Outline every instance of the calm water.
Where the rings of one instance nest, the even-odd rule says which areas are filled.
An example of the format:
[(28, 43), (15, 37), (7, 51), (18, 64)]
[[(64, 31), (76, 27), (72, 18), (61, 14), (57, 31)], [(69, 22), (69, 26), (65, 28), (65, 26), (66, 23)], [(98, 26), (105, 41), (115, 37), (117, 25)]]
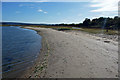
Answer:
[(40, 51), (41, 45), (41, 36), (38, 35), (36, 31), (27, 29), (25, 29), (17, 27), (2, 27), (2, 65), (3, 77), (15, 77), (19, 75), (16, 75), (23, 71), (27, 68), (28, 68), (28, 66), (32, 65), (35, 60), (37, 57)]

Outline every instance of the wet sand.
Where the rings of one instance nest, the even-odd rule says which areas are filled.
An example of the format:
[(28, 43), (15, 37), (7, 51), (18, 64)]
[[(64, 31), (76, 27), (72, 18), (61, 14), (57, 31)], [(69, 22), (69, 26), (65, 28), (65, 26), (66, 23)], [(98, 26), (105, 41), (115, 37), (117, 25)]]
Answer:
[(29, 70), (25, 77), (30, 78), (53, 78), (117, 78), (118, 76), (118, 42), (106, 39), (102, 39), (102, 38), (90, 35), (86, 34), (88, 33), (78, 32), (67, 32), (59, 31), (47, 28), (39, 28), (25, 27), (27, 28), (36, 30), (38, 33), (39, 34), (43, 37), (42, 50), (38, 59), (35, 66)]

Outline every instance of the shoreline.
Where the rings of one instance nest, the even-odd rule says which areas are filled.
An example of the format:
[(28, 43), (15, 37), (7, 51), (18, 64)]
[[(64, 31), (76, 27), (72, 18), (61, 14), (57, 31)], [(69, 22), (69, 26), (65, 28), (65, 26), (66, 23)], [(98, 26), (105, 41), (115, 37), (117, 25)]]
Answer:
[[(39, 31), (38, 30), (32, 29), (31, 28), (25, 28), (25, 29), (30, 29), (36, 31), (38, 35), (40, 35), (43, 38), (41, 39), (41, 45), (42, 45), (42, 48), (40, 50), (39, 54), (33, 65), (23, 72), (23, 75), (20, 76), (20, 78), (36, 78), (36, 77), (39, 77), (40, 78), (40, 76), (38, 75), (38, 72), (39, 72), (39, 74), (44, 77), (45, 74), (45, 69), (48, 66), (46, 65), (46, 60), (48, 60), (46, 59), (48, 57), (48, 54), (49, 54), (48, 50), (49, 50), (49, 46), (48, 46), (47, 40), (45, 38), (42, 33)], [(46, 47), (47, 46), (47, 47)], [(44, 66), (44, 67), (43, 67)], [(43, 68), (42, 68), (43, 67)]]
[[(66, 78), (117, 78), (118, 76), (118, 72), (117, 74), (118, 69), (117, 64), (118, 66), (118, 58), (117, 49), (117, 45), (115, 42), (115, 46), (112, 42), (108, 43), (103, 42), (95, 39), (99, 37), (94, 37), (94, 38), (84, 33), (77, 33), (77, 35), (72, 33), (60, 31), (52, 30), (54, 29), (44, 28), (39, 28), (27, 27), (27, 29), (32, 29), (42, 36), (42, 48), (43, 50), (41, 51), (35, 64), (32, 68), (33, 69), (28, 69), (28, 71), (25, 78)], [(45, 63), (47, 67), (44, 70), (43, 67), (44, 65), (42, 67), (42, 72), (41, 69), (41, 64), (43, 64)], [(48, 53), (49, 51), (49, 54), (46, 59), (44, 53)], [(45, 47), (49, 45), (49, 49), (48, 47)], [(41, 60), (39, 59), (43, 58), (43, 60)], [(44, 61), (45, 58), (46, 61)], [(102, 54), (101, 52), (102, 49)]]

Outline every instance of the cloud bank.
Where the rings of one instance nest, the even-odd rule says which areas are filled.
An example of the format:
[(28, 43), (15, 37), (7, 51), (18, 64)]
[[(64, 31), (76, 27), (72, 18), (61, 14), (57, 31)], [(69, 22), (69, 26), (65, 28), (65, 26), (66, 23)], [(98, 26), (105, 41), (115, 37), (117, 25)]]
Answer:
[(118, 11), (118, 4), (119, 0), (93, 0), (91, 1), (92, 5), (91, 3), (90, 7), (96, 7), (98, 9), (92, 10), (90, 11), (92, 12), (111, 12), (115, 11), (113, 12)]

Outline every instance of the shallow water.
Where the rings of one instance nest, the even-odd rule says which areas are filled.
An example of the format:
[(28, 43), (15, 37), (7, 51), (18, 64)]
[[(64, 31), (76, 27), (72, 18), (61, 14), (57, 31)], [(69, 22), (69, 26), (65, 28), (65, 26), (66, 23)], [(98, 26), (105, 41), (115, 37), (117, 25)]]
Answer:
[(41, 36), (38, 35), (36, 31), (27, 29), (25, 29), (18, 27), (2, 27), (2, 69), (3, 77), (15, 77), (19, 75), (16, 75), (23, 71), (31, 65), (32, 65), (35, 60), (37, 57), (40, 51), (41, 45)]

